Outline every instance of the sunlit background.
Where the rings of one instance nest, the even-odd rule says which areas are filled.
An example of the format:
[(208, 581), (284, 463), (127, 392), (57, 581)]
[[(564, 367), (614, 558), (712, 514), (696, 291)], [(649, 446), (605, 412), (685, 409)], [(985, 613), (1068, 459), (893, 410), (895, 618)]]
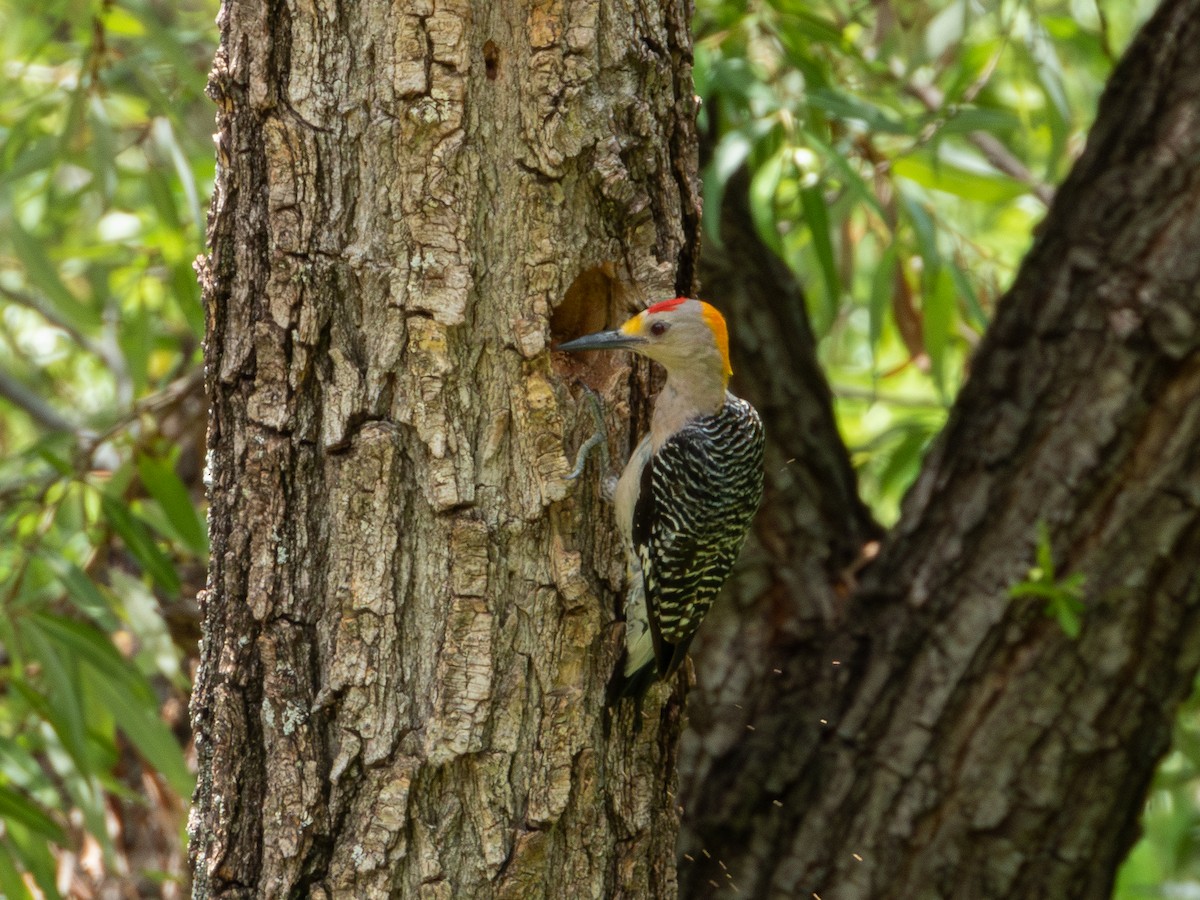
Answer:
[[(204, 214), (213, 183), (213, 108), (202, 92), (217, 38), (215, 2), (0, 0), (0, 599), (0, 893), (6, 896), (186, 896), (185, 818), (193, 765), (186, 705), (194, 665), (206, 547), (202, 479), (205, 412), (200, 372), (203, 319), (193, 262), (202, 251)], [(733, 173), (747, 167), (754, 224), (800, 279), (864, 494), (882, 521), (889, 522), (967, 372), (968, 361), (1059, 183), (1082, 148), (1103, 83), (1137, 27), (1153, 9), (1150, 0), (857, 2), (697, 0), (696, 57), (707, 207), (713, 210)], [(1145, 836), (1122, 871), (1119, 898), (1200, 897), (1199, 720), (1194, 702), (1184, 710), (1144, 815)], [(705, 240), (717, 241), (713, 216)]]

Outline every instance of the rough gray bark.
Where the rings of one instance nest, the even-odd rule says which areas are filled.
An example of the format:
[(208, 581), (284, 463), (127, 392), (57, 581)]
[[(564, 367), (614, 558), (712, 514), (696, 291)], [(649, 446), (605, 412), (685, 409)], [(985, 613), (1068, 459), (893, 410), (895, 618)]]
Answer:
[[(567, 391), (575, 372), (552, 369), (549, 343), (619, 320), (641, 299), (690, 291), (697, 211), (687, 2), (632, 5), (600, 0), (540, 3), (431, 1), (363, 4), (227, 2), (220, 13), (222, 43), (209, 89), (219, 105), (219, 176), (210, 224), (211, 256), (203, 268), (208, 315), (212, 564), (204, 605), (205, 638), (193, 705), (200, 769), (191, 830), (197, 896), (455, 897), (673, 896), (676, 811), (671, 797), (681, 710), (661, 688), (651, 696), (640, 730), (603, 714), (604, 686), (619, 653), (614, 611), (624, 571), (607, 507), (595, 498), (594, 478), (565, 483), (569, 455), (594, 425)], [(647, 381), (618, 359), (588, 363), (610, 402), (616, 453), (633, 437), (620, 415), (643, 416)]]
[[(776, 677), (747, 678), (717, 697), (719, 720), (735, 702), (753, 713), (747, 738), (732, 742), (713, 729), (698, 737), (700, 774), (685, 794), (689, 837), (679, 875), (683, 897), (723, 895), (731, 882), (740, 896), (852, 898), (1097, 898), (1109, 895), (1116, 867), (1133, 840), (1144, 791), (1168, 740), (1176, 706), (1191, 688), (1200, 659), (1200, 585), (1194, 574), (1200, 551), (1200, 281), (1200, 1), (1167, 0), (1133, 45), (1111, 80), (1086, 150), (1064, 187), (972, 364), (972, 375), (883, 549), (843, 604), (828, 587), (811, 597), (790, 594), (813, 583), (810, 577), (739, 584), (743, 630), (783, 607), (789, 630), (806, 636), (793, 654), (775, 652)], [(1040, 522), (1048, 528), (1058, 573), (1086, 575), (1082, 635), (1072, 641), (1035, 599), (1011, 599), (1008, 589), (1029, 576)], [(766, 566), (783, 566), (789, 538), (761, 536)], [(844, 486), (835, 479), (825, 508), (836, 509)], [(821, 558), (838, 559), (831, 533)], [(858, 521), (850, 503), (842, 511), (849, 526)]]

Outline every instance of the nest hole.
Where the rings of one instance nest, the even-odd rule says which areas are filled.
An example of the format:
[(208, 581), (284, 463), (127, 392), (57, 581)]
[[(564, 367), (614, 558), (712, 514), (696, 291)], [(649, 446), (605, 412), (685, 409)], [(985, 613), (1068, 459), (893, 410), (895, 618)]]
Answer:
[(620, 315), (622, 292), (620, 284), (614, 276), (612, 264), (606, 263), (591, 267), (579, 273), (568, 288), (562, 300), (553, 310), (550, 323), (551, 338), (556, 344), (615, 326)]

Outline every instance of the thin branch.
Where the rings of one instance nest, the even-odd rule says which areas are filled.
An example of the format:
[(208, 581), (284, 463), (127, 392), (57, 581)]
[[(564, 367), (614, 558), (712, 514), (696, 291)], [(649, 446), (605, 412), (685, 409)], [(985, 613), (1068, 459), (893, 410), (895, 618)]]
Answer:
[(869, 389), (850, 386), (833, 384), (830, 388), (836, 398), (851, 400), (860, 400), (898, 407), (946, 412), (948, 406), (935, 400), (892, 394)]
[[(1039, 179), (998, 139), (989, 133), (977, 130), (969, 133), (967, 138), (984, 156), (990, 164), (1003, 173), (1024, 184), (1048, 207), (1054, 196), (1054, 188)], [(942, 112), (949, 118), (954, 114), (943, 108), (945, 98), (941, 91), (934, 86), (909, 83), (903, 87), (932, 113)]]
[(13, 288), (0, 284), (0, 295), (16, 304), (35, 311), (51, 325), (61, 330), (83, 349), (99, 358), (113, 373), (118, 383), (122, 384), (129, 381), (128, 369), (124, 358), (112, 343), (97, 341), (82, 332), (66, 319), (50, 304), (35, 294)]
[(36, 422), (44, 428), (52, 432), (77, 433), (77, 426), (48, 404), (39, 396), (3, 369), (0, 369), (0, 395), (25, 412)]
[(1000, 171), (1029, 186), (1035, 195), (1048, 207), (1053, 199), (1055, 189), (1039, 179), (995, 136), (983, 131), (972, 131), (967, 138), (981, 151), (988, 162)]

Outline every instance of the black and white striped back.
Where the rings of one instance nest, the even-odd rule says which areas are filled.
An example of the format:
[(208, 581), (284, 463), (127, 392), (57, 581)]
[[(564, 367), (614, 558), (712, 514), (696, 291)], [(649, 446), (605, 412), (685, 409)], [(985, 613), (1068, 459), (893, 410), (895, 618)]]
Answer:
[(725, 405), (716, 415), (697, 417), (665, 441), (642, 472), (642, 485), (634, 513), (633, 539), (643, 570), (650, 623), (660, 675), (667, 677), (681, 664), (694, 632), (717, 595), (739, 553), (762, 496), (764, 435), (760, 417), (750, 404), (727, 393)]

